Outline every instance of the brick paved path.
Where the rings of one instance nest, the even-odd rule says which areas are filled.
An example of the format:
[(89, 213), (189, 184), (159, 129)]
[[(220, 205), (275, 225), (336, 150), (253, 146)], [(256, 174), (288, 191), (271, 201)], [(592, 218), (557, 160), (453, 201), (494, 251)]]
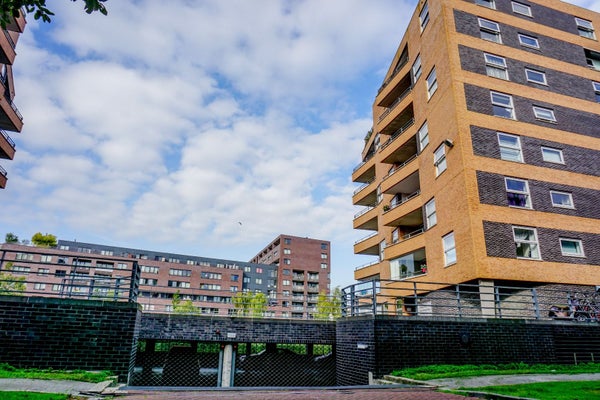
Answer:
[(307, 390), (297, 389), (268, 391), (264, 390), (246, 390), (240, 391), (236, 390), (216, 391), (128, 391), (128, 395), (117, 398), (127, 400), (194, 400), (217, 399), (227, 400), (231, 399), (258, 400), (468, 400), (473, 398), (437, 392), (430, 389), (410, 387), (412, 388), (375, 388), (319, 389)]

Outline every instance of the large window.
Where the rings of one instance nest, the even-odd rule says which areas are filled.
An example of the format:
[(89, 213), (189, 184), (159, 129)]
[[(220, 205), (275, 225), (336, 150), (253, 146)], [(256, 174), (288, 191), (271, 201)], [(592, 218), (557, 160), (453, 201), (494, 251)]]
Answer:
[(427, 77), (427, 86), (428, 98), (431, 98), (432, 96), (436, 91), (438, 87), (435, 66), (431, 71)]
[(498, 43), (502, 43), (499, 24), (498, 23), (481, 18), (478, 19), (480, 30), (480, 38)]
[(421, 31), (423, 31), (429, 21), (429, 15), (428, 4), (426, 1), (423, 6), (419, 15), (419, 16)]
[(513, 12), (523, 15), (531, 17), (532, 15), (530, 6), (517, 2), (513, 1), (512, 4), (512, 8)]
[(579, 34), (580, 36), (585, 37), (592, 39), (595, 39), (594, 28), (592, 23), (593, 22), (576, 17), (575, 16), (575, 20)]
[(536, 119), (549, 122), (556, 122), (556, 118), (553, 110), (551, 109), (546, 108), (537, 106), (533, 106), (533, 111)]
[(421, 62), (420, 53), (416, 58), (411, 69), (412, 71), (413, 85), (418, 79), (422, 73), (422, 66)]
[(546, 77), (544, 72), (526, 68), (525, 71), (526, 77), (528, 82), (536, 83), (538, 84), (547, 85)]
[(434, 155), (434, 164), (436, 171), (436, 176), (438, 176), (447, 169), (447, 166), (445, 150), (445, 144), (442, 144), (435, 150)]
[(598, 82), (592, 82), (596, 102), (599, 102), (600, 104), (600, 83)]
[(566, 256), (583, 257), (585, 256), (583, 249), (582, 241), (578, 239), (559, 238), (561, 250), (561, 254)]
[(506, 62), (505, 58), (498, 56), (490, 54), (484, 53), (484, 57), (486, 65), (486, 74), (489, 76), (505, 80), (509, 80), (508, 75)]
[(591, 50), (585, 49), (584, 49), (587, 65), (592, 68), (598, 70), (600, 70), (600, 53)]
[(456, 254), (456, 248), (455, 243), (454, 232), (451, 232), (442, 238), (444, 253), (444, 257), (445, 267), (456, 263), (457, 259)]
[(493, 115), (506, 118), (515, 119), (515, 115), (513, 103), (512, 96), (506, 94), (495, 92), (491, 92), (491, 98), (493, 109)]
[(573, 198), (571, 193), (556, 191), (550, 191), (550, 195), (552, 204), (552, 206), (556, 207), (565, 208), (574, 208)]
[(522, 152), (520, 140), (519, 136), (499, 132), (497, 133), (501, 159), (510, 161), (523, 162)]
[(489, 8), (494, 9), (496, 8), (494, 0), (475, 0), (475, 3), (479, 5), (484, 6)]
[(428, 128), (427, 121), (425, 121), (418, 131), (419, 151), (422, 152), (429, 142)]
[(435, 199), (431, 199), (428, 203), (425, 204), (425, 215), (426, 229), (430, 229), (432, 227), (436, 225), (437, 221)]
[(562, 150), (546, 147), (541, 147), (542, 157), (544, 161), (549, 162), (561, 164), (564, 164), (564, 160)]
[(521, 45), (528, 47), (539, 49), (539, 43), (538, 39), (532, 36), (527, 35), (523, 34), (518, 34), (519, 41)]
[(505, 178), (505, 183), (507, 195), (508, 205), (514, 207), (531, 208), (531, 202), (528, 185), (527, 181), (519, 179), (511, 178)]
[(516, 253), (518, 258), (536, 259), (540, 259), (540, 255), (538, 242), (536, 230), (532, 228), (522, 227), (513, 227), (513, 233), (516, 249)]

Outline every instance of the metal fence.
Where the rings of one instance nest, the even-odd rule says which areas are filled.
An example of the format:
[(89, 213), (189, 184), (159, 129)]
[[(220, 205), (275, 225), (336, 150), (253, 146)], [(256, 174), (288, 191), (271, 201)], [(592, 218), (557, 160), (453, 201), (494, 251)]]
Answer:
[(365, 315), (428, 316), (467, 318), (502, 318), (525, 319), (558, 319), (600, 322), (600, 295), (598, 286), (548, 284), (523, 286), (472, 284), (457, 284), (405, 281), (377, 280), (368, 282), (363, 282), (346, 287), (342, 291), (342, 317)]

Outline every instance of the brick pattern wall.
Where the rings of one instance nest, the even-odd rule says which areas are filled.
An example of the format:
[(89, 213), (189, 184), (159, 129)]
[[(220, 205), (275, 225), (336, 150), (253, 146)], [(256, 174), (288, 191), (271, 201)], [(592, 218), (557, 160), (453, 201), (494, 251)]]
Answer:
[[(519, 49), (565, 62), (582, 66), (587, 66), (585, 55), (583, 48), (577, 45), (552, 38), (504, 24), (499, 22), (503, 45)], [(457, 10), (454, 10), (455, 21), (457, 32), (475, 37), (480, 37), (480, 33), (477, 16)], [(540, 48), (536, 49), (520, 45), (518, 38), (519, 33), (529, 35), (538, 39)]]
[(368, 384), (368, 373), (371, 372), (375, 373), (376, 363), (376, 341), (374, 325), (374, 320), (370, 317), (358, 317), (350, 319), (342, 319), (338, 321), (336, 332), (336, 372), (338, 385), (363, 385)]
[[(563, 185), (557, 183), (532, 180), (527, 180), (529, 188), (531, 204), (533, 210), (560, 214), (588, 218), (600, 219), (600, 207), (598, 207), (598, 199), (600, 199), (600, 190), (595, 190), (573, 186)], [(481, 171), (477, 171), (477, 178), (480, 202), (485, 204), (489, 204), (501, 206), (508, 206), (507, 195), (505, 187), (505, 176)], [(571, 193), (575, 208), (573, 209), (552, 206), (550, 194), (550, 190)]]
[[(547, 103), (518, 96), (511, 93), (506, 93), (512, 96), (516, 116), (516, 120), (545, 127), (562, 130), (596, 138), (600, 138), (600, 124), (598, 124), (598, 115), (573, 109)], [(489, 89), (468, 84), (465, 84), (465, 94), (468, 110), (485, 114), (493, 115)], [(557, 122), (553, 123), (543, 121), (536, 119), (533, 113), (533, 105), (554, 110), (554, 112)]]
[[(230, 342), (269, 343), (298, 343), (335, 344), (335, 321), (278, 320), (264, 319), (190, 316), (173, 314), (144, 314), (141, 320), (139, 339), (176, 340), (189, 340), (205, 342)], [(235, 334), (234, 338), (231, 334)]]
[[(595, 176), (600, 176), (600, 169), (596, 166), (598, 158), (600, 160), (600, 151), (571, 145), (533, 138), (525, 136), (520, 136), (524, 163), (532, 165), (555, 169), (568, 171)], [(471, 126), (471, 133), (474, 155), (500, 159), (500, 154), (496, 131), (476, 126)], [(564, 164), (553, 163), (542, 160), (541, 146), (559, 149), (563, 151)], [(506, 131), (508, 133), (519, 135), (519, 133), (513, 133)]]
[(135, 345), (134, 337), (137, 319), (140, 313), (137, 304), (131, 303), (84, 301), (35, 297), (0, 296), (0, 361), (17, 367), (50, 368), (68, 370), (76, 369), (91, 370), (109, 370), (119, 375), (120, 381), (126, 381), (133, 356), (132, 351)]
[[(537, 227), (538, 242), (542, 260), (570, 264), (585, 264), (600, 265), (600, 235), (582, 232), (559, 230)], [(486, 252), (488, 256), (493, 257), (511, 258), (516, 259), (516, 252), (511, 224), (507, 224), (487, 221), (483, 221), (484, 233), (486, 245)], [(585, 257), (562, 256), (558, 238), (568, 238), (581, 240), (584, 247)]]
[[(505, 58), (507, 67), (508, 78), (512, 82), (538, 89), (596, 102), (595, 95), (591, 80), (563, 72), (542, 67), (529, 63), (509, 58)], [(484, 56), (484, 52), (480, 50), (459, 45), (459, 51), (462, 69), (468, 71), (484, 75), (486, 75), (486, 68)], [(527, 81), (525, 73), (525, 68), (533, 69), (545, 73), (547, 85), (538, 84)]]

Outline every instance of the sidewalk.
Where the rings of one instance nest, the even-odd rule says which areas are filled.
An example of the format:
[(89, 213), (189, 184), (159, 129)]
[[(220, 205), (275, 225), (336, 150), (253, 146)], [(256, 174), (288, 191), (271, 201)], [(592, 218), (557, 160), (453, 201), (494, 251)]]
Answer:
[(66, 380), (50, 380), (28, 379), (0, 379), (0, 391), (26, 391), (31, 392), (54, 393), (72, 394), (85, 393), (101, 393), (111, 382), (92, 383)]
[(455, 389), (462, 387), (474, 388), (478, 387), (502, 385), (519, 384), (542, 382), (571, 381), (600, 381), (600, 373), (588, 373), (584, 374), (537, 374), (509, 375), (499, 375), (459, 378), (437, 379), (425, 381), (428, 384), (437, 386), (446, 389)]

